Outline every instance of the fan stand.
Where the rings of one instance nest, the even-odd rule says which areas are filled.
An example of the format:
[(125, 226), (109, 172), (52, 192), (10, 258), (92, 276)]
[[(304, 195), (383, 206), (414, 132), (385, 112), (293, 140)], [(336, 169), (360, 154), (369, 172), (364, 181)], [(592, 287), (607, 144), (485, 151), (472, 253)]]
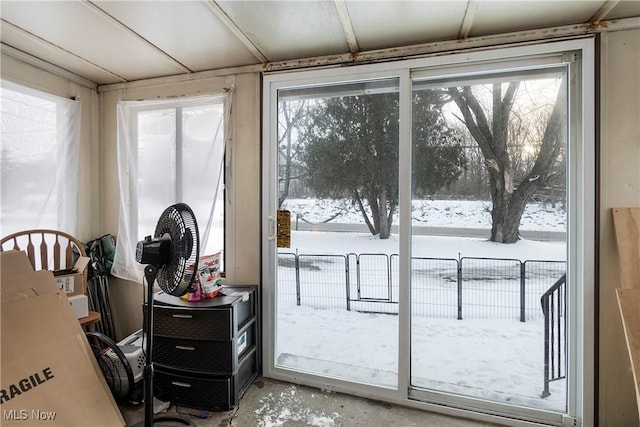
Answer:
[(154, 297), (153, 288), (159, 267), (152, 265), (147, 265), (144, 270), (145, 278), (147, 282), (147, 312), (145, 328), (146, 332), (145, 366), (143, 371), (144, 385), (144, 421), (134, 425), (134, 427), (151, 427), (157, 422), (161, 423), (168, 422), (177, 423), (189, 426), (196, 426), (193, 422), (185, 418), (168, 416), (158, 417), (154, 418), (153, 405), (153, 384), (154, 370), (152, 354), (153, 346), (153, 313)]

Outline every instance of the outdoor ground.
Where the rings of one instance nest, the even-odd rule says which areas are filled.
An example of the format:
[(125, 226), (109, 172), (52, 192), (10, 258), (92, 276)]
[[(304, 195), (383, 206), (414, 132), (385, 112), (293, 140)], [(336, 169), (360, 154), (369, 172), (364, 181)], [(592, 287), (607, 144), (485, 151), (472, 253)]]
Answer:
[[(482, 307), (469, 308), (469, 300), (465, 300), (465, 317), (461, 320), (456, 318), (455, 306), (444, 314), (441, 306), (428, 305), (437, 295), (455, 297), (456, 288), (438, 284), (420, 287), (421, 276), (412, 273), (411, 359), (411, 384), (417, 387), (542, 409), (564, 412), (566, 407), (565, 379), (550, 384), (551, 396), (542, 399), (544, 354), (543, 323), (539, 299), (542, 291), (535, 291), (530, 297), (527, 322), (519, 321), (516, 309), (513, 314), (492, 308), (483, 315)], [(276, 355), (279, 365), (326, 376), (391, 387), (397, 384), (398, 344), (398, 315), (360, 311), (336, 307), (334, 295), (344, 295), (343, 273), (335, 280), (332, 271), (339, 260), (309, 257), (309, 265), (299, 271), (303, 281), (313, 273), (314, 283), (321, 283), (321, 290), (301, 287), (302, 302), (298, 306), (292, 295), (290, 279), (296, 275), (292, 264), (281, 264), (278, 270), (279, 282)], [(458, 259), (468, 257), (507, 259), (549, 261), (565, 261), (567, 249), (564, 241), (543, 241), (522, 240), (514, 244), (491, 243), (485, 238), (465, 238), (421, 235), (412, 237), (412, 257)], [(398, 235), (384, 240), (366, 233), (354, 233), (293, 230), (290, 248), (279, 249), (280, 254), (303, 255), (398, 254)], [(414, 225), (420, 223), (435, 227), (472, 228), (490, 228), (489, 202), (437, 201), (414, 202)], [(294, 219), (298, 216), (313, 224), (334, 216), (332, 223), (363, 222), (349, 205), (320, 200), (287, 200), (285, 207), (291, 211)], [(566, 232), (566, 214), (562, 209), (539, 205), (530, 205), (523, 216), (522, 229)], [(491, 280), (478, 276), (472, 283), (477, 297), (492, 300), (503, 295), (497, 286), (510, 281)], [(562, 275), (555, 270), (550, 269), (544, 290)]]

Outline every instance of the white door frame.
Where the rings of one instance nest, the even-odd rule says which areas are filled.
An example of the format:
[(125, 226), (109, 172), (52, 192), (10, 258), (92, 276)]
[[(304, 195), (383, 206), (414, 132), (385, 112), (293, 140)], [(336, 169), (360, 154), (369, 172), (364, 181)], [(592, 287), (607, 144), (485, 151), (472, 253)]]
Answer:
[[(570, 110), (570, 124), (568, 148), (569, 215), (567, 277), (570, 284), (569, 327), (568, 416), (525, 408), (515, 415), (559, 425), (573, 425), (574, 421), (585, 426), (594, 425), (595, 275), (595, 47), (593, 36), (571, 40), (511, 47), (484, 49), (425, 58), (339, 68), (266, 74), (263, 81), (262, 226), (263, 362), (263, 372), (266, 377), (409, 406), (450, 415), (523, 426), (540, 425), (533, 421), (522, 421), (483, 412), (484, 404), (455, 408), (443, 403), (457, 403), (458, 399), (441, 398), (441, 404), (416, 401), (421, 393), (410, 393), (409, 380), (410, 350), (398, 352), (398, 389), (393, 389), (357, 383), (276, 367), (274, 357), (276, 302), (275, 290), (277, 249), (275, 245), (278, 165), (277, 150), (277, 89), (369, 79), (396, 77), (400, 78), (400, 164), (411, 164), (411, 97), (411, 72), (420, 68), (419, 73), (443, 73), (461, 66), (474, 67), (480, 72), (491, 67), (491, 63), (506, 63), (515, 59), (535, 60), (558, 52), (575, 51), (581, 55), (579, 98), (571, 94), (570, 104), (579, 108)], [(410, 209), (411, 203), (410, 168), (400, 167), (399, 283), (410, 283), (411, 233)], [(400, 286), (399, 303), (399, 349), (410, 349), (410, 303), (409, 286)], [(502, 413), (502, 404), (495, 404), (496, 413)]]

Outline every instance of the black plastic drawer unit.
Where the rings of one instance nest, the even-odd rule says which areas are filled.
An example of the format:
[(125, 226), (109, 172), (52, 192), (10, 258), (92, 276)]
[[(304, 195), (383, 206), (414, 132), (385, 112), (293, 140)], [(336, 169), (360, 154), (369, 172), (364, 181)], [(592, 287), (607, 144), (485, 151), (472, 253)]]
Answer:
[(153, 360), (155, 369), (154, 380), (154, 394), (158, 399), (193, 408), (222, 411), (234, 408), (244, 392), (257, 376), (260, 361), (259, 344), (259, 322), (257, 314), (257, 286), (225, 287), (216, 298), (193, 302), (188, 302), (161, 292), (154, 297), (154, 323)]
[(233, 409), (238, 405), (240, 399), (255, 378), (257, 370), (257, 355), (255, 347), (241, 362), (238, 371), (229, 376), (195, 376), (191, 373), (161, 368), (156, 369), (154, 377), (154, 390), (155, 397), (162, 401), (170, 401), (174, 404), (187, 407), (215, 411), (225, 411)]

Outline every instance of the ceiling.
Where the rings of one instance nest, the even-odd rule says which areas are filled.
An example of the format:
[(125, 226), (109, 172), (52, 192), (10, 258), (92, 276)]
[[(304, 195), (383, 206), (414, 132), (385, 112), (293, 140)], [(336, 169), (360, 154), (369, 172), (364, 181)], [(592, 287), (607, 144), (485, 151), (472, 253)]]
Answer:
[(355, 54), (397, 47), (489, 36), (497, 34), (579, 24), (590, 24), (640, 16), (640, 0), (506, 1), (480, 0), (365, 1), (339, 0), (267, 1), (214, 0), (170, 1), (2, 1), (0, 5), (0, 41), (5, 52), (51, 64), (99, 85), (134, 81), (142, 79), (248, 66), (332, 55)]

